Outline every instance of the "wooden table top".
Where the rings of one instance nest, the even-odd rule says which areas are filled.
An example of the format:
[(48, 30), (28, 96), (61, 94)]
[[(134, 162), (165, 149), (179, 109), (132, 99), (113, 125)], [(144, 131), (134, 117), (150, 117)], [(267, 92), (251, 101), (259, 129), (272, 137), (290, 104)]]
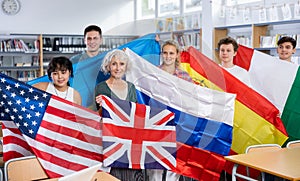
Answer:
[(290, 180), (300, 180), (300, 148), (283, 148), (276, 151), (255, 152), (244, 154), (234, 155), (225, 157), (226, 160), (242, 165), (250, 167), (255, 169), (261, 171), (268, 173)]

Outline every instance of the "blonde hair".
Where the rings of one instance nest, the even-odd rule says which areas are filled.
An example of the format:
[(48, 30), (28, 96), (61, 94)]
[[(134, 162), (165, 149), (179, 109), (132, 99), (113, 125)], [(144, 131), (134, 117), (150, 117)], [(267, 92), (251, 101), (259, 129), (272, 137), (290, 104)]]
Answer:
[(122, 61), (125, 61), (126, 63), (126, 67), (125, 74), (129, 69), (130, 71), (131, 66), (131, 62), (128, 55), (123, 51), (118, 49), (116, 49), (107, 53), (103, 60), (101, 67), (101, 72), (102, 70), (105, 75), (111, 72), (109, 66), (112, 59), (112, 58), (116, 58)]
[(181, 61), (180, 60), (180, 53), (181, 53), (179, 45), (176, 41), (172, 40), (167, 40), (167, 42), (166, 40), (162, 46), (162, 48), (161, 52), (163, 52), (164, 47), (168, 45), (173, 46), (176, 48), (176, 51), (179, 56), (178, 55), (178, 59), (177, 57), (175, 63), (176, 68), (180, 68)]

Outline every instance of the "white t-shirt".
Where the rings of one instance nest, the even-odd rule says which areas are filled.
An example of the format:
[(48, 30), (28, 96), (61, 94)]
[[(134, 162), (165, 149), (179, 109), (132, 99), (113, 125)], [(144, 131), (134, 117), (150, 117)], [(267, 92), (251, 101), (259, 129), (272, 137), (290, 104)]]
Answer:
[(226, 70), (241, 81), (250, 87), (251, 87), (250, 78), (248, 72), (244, 69), (238, 66), (234, 65), (233, 67), (229, 68), (222, 67)]
[(67, 90), (63, 92), (56, 90), (56, 89), (53, 84), (54, 83), (49, 83), (47, 87), (46, 92), (48, 92), (49, 93), (57, 96), (67, 100), (71, 102), (74, 102), (74, 89), (72, 87), (68, 87), (68, 89)]

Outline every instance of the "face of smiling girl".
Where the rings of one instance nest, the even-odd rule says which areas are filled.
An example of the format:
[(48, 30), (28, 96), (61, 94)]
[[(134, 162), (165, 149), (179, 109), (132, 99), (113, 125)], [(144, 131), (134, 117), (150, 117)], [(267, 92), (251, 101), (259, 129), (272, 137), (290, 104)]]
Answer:
[(169, 45), (167, 45), (163, 47), (162, 55), (163, 59), (163, 63), (166, 65), (174, 65), (175, 67), (176, 61), (177, 57), (178, 59), (179, 54), (178, 54), (175, 46)]
[(67, 69), (60, 69), (62, 70), (58, 70), (51, 73), (52, 78), (53, 82), (54, 85), (58, 87), (63, 87), (67, 86), (68, 80), (69, 82), (70, 75), (70, 71)]

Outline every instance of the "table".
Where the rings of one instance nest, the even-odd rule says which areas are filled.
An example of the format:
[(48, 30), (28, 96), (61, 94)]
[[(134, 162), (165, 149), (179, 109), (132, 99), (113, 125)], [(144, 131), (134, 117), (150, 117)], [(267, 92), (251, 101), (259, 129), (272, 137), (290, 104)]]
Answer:
[[(233, 170), (239, 165), (247, 166), (248, 167), (267, 173), (286, 179), (295, 181), (300, 179), (300, 148), (282, 148), (282, 149), (275, 151), (254, 152), (245, 154), (234, 155), (230, 156), (226, 156), (225, 159), (234, 163), (235, 163)], [(236, 179), (234, 173), (232, 176), (232, 180)]]

